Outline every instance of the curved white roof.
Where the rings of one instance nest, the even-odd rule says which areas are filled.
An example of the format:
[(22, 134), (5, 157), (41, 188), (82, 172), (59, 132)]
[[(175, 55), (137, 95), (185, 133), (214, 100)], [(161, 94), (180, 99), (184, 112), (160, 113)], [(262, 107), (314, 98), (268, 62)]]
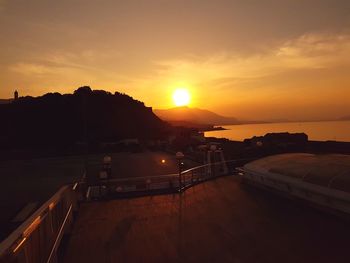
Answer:
[(268, 173), (279, 174), (296, 178), (311, 183), (344, 191), (350, 192), (350, 155), (332, 154), (319, 154), (294, 153), (290, 154), (285, 154), (270, 156), (251, 162), (245, 165), (245, 169), (259, 173)]

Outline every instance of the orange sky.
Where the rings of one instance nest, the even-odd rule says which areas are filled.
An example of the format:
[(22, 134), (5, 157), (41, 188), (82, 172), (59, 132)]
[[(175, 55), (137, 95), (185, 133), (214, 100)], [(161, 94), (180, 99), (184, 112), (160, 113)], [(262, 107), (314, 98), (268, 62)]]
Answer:
[(253, 0), (249, 1), (169, 0), (108, 1), (78, 0), (49, 1), (45, 0), (0, 0), (0, 98), (11, 97), (14, 90), (18, 89), (21, 95), (30, 95), (34, 96), (53, 91), (68, 93), (83, 85), (89, 85), (93, 88), (124, 92), (155, 108), (168, 108), (173, 106), (172, 93), (177, 87), (188, 87), (192, 97), (191, 106), (212, 110), (222, 114), (248, 119), (317, 119), (334, 118), (350, 115), (350, 5), (349, 1)]

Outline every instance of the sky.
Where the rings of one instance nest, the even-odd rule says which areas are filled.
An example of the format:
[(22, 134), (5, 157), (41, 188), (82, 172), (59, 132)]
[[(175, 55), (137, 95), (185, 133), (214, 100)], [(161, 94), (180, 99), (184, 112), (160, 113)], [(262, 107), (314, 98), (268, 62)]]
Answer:
[(49, 92), (71, 93), (80, 86), (88, 85), (95, 89), (124, 92), (154, 108), (173, 108), (172, 95), (176, 88), (187, 88), (191, 94), (190, 106), (211, 110), (223, 115), (244, 119), (265, 120), (279, 119), (302, 120), (339, 118), (350, 114), (350, 1), (344, 0), (211, 0), (129, 0), (125, 1), (111, 0), (0, 0), (0, 98), (10, 98), (16, 88), (22, 96), (26, 95), (37, 96)]

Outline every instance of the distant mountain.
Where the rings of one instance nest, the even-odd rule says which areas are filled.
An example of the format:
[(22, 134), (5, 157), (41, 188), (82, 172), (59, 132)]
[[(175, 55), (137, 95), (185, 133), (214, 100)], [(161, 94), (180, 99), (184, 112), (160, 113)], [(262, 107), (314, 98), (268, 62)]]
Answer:
[(39, 148), (68, 147), (77, 143), (87, 140), (92, 143), (106, 142), (129, 138), (137, 138), (141, 139), (158, 138), (163, 135), (168, 130), (170, 126), (159, 118), (153, 113), (151, 108), (145, 107), (144, 103), (138, 101), (127, 95), (116, 92), (114, 94), (100, 90), (91, 90), (90, 87), (81, 87), (72, 94), (49, 93), (39, 97), (21, 97), (11, 103), (0, 105), (0, 117), (1, 121), (0, 138), (0, 146)]
[(226, 117), (207, 110), (195, 108), (190, 108), (186, 106), (184, 107), (179, 107), (168, 109), (154, 109), (154, 113), (160, 118), (171, 123), (178, 122), (186, 123), (201, 124), (221, 125), (240, 124), (240, 121), (233, 117)]

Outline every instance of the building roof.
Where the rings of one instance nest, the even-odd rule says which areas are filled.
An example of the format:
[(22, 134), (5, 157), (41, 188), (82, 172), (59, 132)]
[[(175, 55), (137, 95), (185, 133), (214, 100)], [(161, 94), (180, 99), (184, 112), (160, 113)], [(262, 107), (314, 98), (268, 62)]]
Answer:
[(307, 182), (343, 191), (350, 192), (350, 155), (332, 154), (318, 154), (296, 153), (291, 154), (284, 154), (271, 156), (254, 161), (245, 166), (246, 170), (264, 174), (265, 173), (272, 173), (292, 177)]

